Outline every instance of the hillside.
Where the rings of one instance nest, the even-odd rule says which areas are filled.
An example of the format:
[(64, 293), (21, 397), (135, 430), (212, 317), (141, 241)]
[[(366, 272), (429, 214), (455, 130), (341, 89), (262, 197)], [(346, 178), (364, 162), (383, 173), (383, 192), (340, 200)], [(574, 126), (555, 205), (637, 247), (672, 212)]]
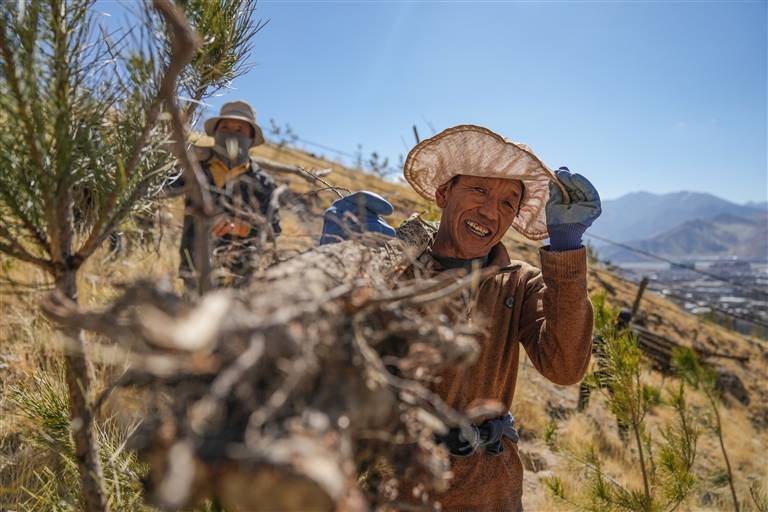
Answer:
[[(53, 478), (41, 484), (39, 471), (45, 457), (39, 455), (40, 447), (29, 442), (32, 430), (29, 419), (19, 415), (9, 397), (13, 389), (39, 390), (36, 383), (42, 378), (59, 379), (61, 342), (36, 305), (45, 292), (45, 276), (23, 265), (0, 260), (9, 278), (20, 284), (4, 286), (0, 301), (3, 329), (0, 335), (0, 491), (0, 509), (13, 509), (21, 485), (31, 490), (22, 494), (32, 510), (45, 510), (40, 501), (28, 495), (50, 496)], [(584, 413), (575, 412), (579, 386), (560, 387), (548, 382), (524, 359), (521, 366), (513, 411), (521, 433), (520, 450), (526, 469), (524, 504), (528, 511), (559, 510), (543, 489), (542, 478), (555, 474), (568, 477), (575, 486), (583, 475), (574, 471), (569, 460), (552, 452), (545, 442), (546, 433), (554, 428), (562, 440), (579, 444), (594, 443), (607, 461), (606, 470), (616, 479), (638, 486), (633, 461), (633, 448), (622, 443), (603, 399), (595, 397)], [(710, 350), (748, 357), (747, 363), (724, 359), (719, 363), (743, 382), (752, 400), (748, 406), (729, 399), (724, 433), (745, 510), (750, 510), (748, 486), (755, 481), (765, 483), (765, 455), (768, 451), (768, 349), (759, 342), (688, 314), (660, 296), (648, 292), (640, 306), (640, 315), (648, 329), (688, 347), (695, 341)], [(177, 199), (163, 206), (150, 244), (140, 244), (133, 224), (123, 226), (128, 241), (126, 254), (110, 256), (105, 248), (85, 265), (80, 284), (82, 304), (93, 307), (105, 304), (116, 295), (114, 284), (149, 277), (175, 276), (178, 260), (177, 248), (180, 235), (181, 201)], [(416, 210), (436, 219), (439, 212), (406, 186), (387, 182), (295, 149), (266, 145), (254, 149), (253, 156), (301, 166), (309, 170), (332, 169), (324, 178), (331, 186), (349, 190), (369, 189), (379, 193), (395, 204), (395, 214), (387, 220), (395, 225)], [(283, 209), (284, 232), (279, 241), (283, 260), (314, 245), (320, 237), (321, 213), (337, 196), (330, 190), (318, 190), (296, 174), (275, 173), (275, 180), (289, 186), (288, 205)], [(717, 470), (722, 465), (715, 439), (705, 437), (697, 464), (705, 479), (684, 510), (724, 510), (729, 506), (727, 488)], [(618, 307), (630, 307), (637, 288), (615, 276), (610, 270), (593, 263), (588, 275), (591, 294), (604, 294), (608, 301)], [(512, 232), (503, 239), (512, 257), (538, 265), (537, 245)], [(129, 394), (110, 399), (103, 416), (128, 422), (141, 405)], [(659, 407), (650, 412), (651, 436), (660, 436), (658, 427), (669, 419), (669, 410)], [(95, 361), (114, 360), (120, 356), (103, 345), (94, 344), (88, 350)], [(661, 389), (676, 385), (670, 377), (648, 370), (648, 381)], [(94, 372), (101, 388), (117, 374), (98, 363)]]
[[(542, 440), (548, 424), (553, 420), (563, 437), (581, 441), (591, 439), (606, 445), (618, 473), (627, 472), (625, 453), (615, 431), (611, 431), (609, 415), (598, 399), (584, 414), (574, 413), (579, 387), (559, 387), (542, 378), (526, 358), (522, 361), (514, 412), (525, 438), (520, 447), (528, 466), (526, 474), (525, 510), (553, 510), (554, 506), (540, 485), (540, 478), (569, 471), (567, 461), (553, 454)], [(760, 464), (751, 455), (755, 449), (764, 452), (768, 449), (768, 436), (764, 430), (768, 424), (768, 390), (764, 384), (768, 375), (764, 367), (764, 349), (755, 341), (750, 341), (732, 332), (688, 314), (670, 302), (654, 294), (647, 294), (639, 312), (655, 332), (689, 347), (694, 338), (708, 349), (750, 356), (750, 363), (744, 366), (727, 360), (722, 366), (739, 375), (753, 398), (750, 409), (734, 402), (731, 412), (733, 422), (729, 434), (734, 445), (744, 447), (739, 464), (744, 475), (758, 475)], [(365, 188), (376, 191), (389, 198), (396, 206), (396, 217), (405, 218), (413, 211), (424, 211), (435, 218), (439, 213), (407, 187), (392, 184), (312, 157), (303, 152), (262, 146), (254, 154), (263, 157), (313, 168), (334, 168), (333, 173), (327, 177), (329, 182), (352, 189)], [(589, 284), (592, 294), (604, 293), (617, 306), (630, 307), (637, 289), (612, 275), (606, 268), (591, 267)], [(513, 257), (538, 265), (538, 245), (511, 231), (503, 240)], [(713, 465), (720, 464), (713, 450), (701, 459)], [(654, 383), (663, 383), (665, 377), (653, 371), (650, 377)], [(737, 440), (742, 436), (753, 440), (753, 445), (748, 448)], [(712, 510), (722, 510), (719, 498), (712, 502)], [(720, 488), (714, 494), (725, 499), (725, 488)], [(315, 234), (320, 230), (319, 218), (312, 221), (316, 227)], [(326, 195), (319, 207), (334, 199)]]

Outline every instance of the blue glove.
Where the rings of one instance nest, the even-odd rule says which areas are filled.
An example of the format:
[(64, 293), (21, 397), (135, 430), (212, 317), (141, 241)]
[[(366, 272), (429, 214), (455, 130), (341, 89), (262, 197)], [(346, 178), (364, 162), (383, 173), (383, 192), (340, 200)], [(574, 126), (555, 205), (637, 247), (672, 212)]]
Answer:
[(586, 178), (579, 174), (570, 172), (567, 167), (562, 167), (554, 172), (570, 196), (570, 203), (565, 204), (562, 193), (557, 184), (552, 182), (549, 184), (550, 196), (546, 206), (547, 225), (550, 241), (550, 250), (557, 252), (571, 250), (581, 247), (583, 234), (586, 230), (601, 213), (601, 203), (599, 195), (595, 188)]
[[(377, 194), (367, 191), (358, 191), (334, 202), (324, 213), (324, 222), (322, 236), (320, 240), (320, 245), (338, 242), (348, 239), (349, 232), (359, 233), (363, 231), (381, 233), (388, 236), (395, 236), (395, 230), (380, 217), (392, 214), (394, 210), (393, 205)], [(342, 224), (346, 229), (342, 228)]]

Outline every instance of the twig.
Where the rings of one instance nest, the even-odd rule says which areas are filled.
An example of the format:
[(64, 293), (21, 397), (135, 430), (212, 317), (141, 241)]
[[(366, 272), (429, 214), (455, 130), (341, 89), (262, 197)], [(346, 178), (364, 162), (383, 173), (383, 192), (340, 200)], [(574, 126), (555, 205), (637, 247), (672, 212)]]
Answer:
[(33, 264), (52, 273), (54, 269), (54, 265), (48, 260), (36, 257), (28, 252), (15, 240), (11, 238), (5, 238), (11, 243), (7, 244), (0, 242), (0, 253), (4, 253), (21, 261)]
[(210, 290), (211, 284), (210, 276), (211, 272), (210, 249), (209, 220), (213, 213), (211, 199), (205, 186), (206, 179), (197, 159), (191, 153), (185, 143), (186, 137), (186, 125), (177, 103), (176, 88), (176, 81), (182, 70), (192, 59), (199, 45), (197, 38), (181, 12), (168, 0), (154, 0), (153, 5), (165, 18), (170, 34), (173, 57), (168, 67), (166, 77), (161, 84), (158, 96), (163, 99), (170, 114), (175, 142), (174, 151), (184, 170), (187, 192), (192, 204), (192, 213), (194, 217), (195, 241), (195, 269), (198, 273), (199, 294), (203, 294)]
[(382, 384), (410, 393), (424, 405), (438, 414), (446, 424), (460, 428), (466, 439), (472, 439), (474, 435), (469, 422), (465, 417), (445, 404), (441, 398), (416, 382), (400, 378), (393, 375), (387, 370), (377, 353), (369, 345), (362, 334), (362, 328), (363, 314), (357, 313), (352, 322), (355, 346), (358, 351), (368, 365), (368, 372), (374, 380)]
[(390, 292), (381, 293), (367, 302), (365, 306), (375, 306), (384, 303), (391, 303), (395, 304), (415, 297), (424, 295), (437, 290), (444, 291), (449, 282), (456, 284), (466, 282), (465, 270), (458, 269), (442, 272), (439, 279), (420, 280), (414, 285), (402, 287)]
[(333, 171), (329, 168), (313, 172), (307, 170), (300, 166), (288, 165), (261, 158), (252, 158), (261, 167), (274, 172), (284, 172), (298, 175), (313, 183), (318, 182), (325, 186), (325, 189), (331, 190), (337, 194), (339, 198), (345, 197), (337, 190), (347, 190), (340, 187), (336, 187), (321, 178)]
[[(148, 115), (143, 129), (134, 146), (130, 157), (125, 167), (127, 176), (131, 176), (140, 162), (141, 155), (152, 130), (155, 126), (160, 115), (163, 102), (171, 98), (176, 106), (175, 88), (177, 80), (183, 69), (191, 60), (199, 45), (193, 31), (189, 26), (183, 14), (168, 0), (153, 0), (153, 7), (162, 14), (172, 35), (171, 57), (160, 81), (158, 92), (151, 102), (148, 111)], [(86, 240), (76, 254), (76, 258), (83, 261), (99, 247), (120, 220), (120, 215), (106, 215), (118, 204), (119, 190), (115, 190), (108, 200), (102, 214)], [(185, 139), (175, 136), (177, 142)]]
[(252, 157), (252, 159), (262, 168), (268, 171), (295, 174), (313, 183), (318, 181), (327, 185), (327, 183), (323, 182), (321, 178), (333, 172), (331, 168), (323, 169), (311, 172), (306, 170), (300, 166), (286, 164), (263, 158)]
[(343, 191), (347, 193), (347, 194), (351, 194), (351, 190), (343, 187), (331, 186), (326, 187), (321, 187), (301, 193), (296, 195), (297, 199), (306, 196), (315, 195), (319, 195), (319, 193), (326, 191), (332, 191), (338, 195), (340, 193), (337, 191)]
[(218, 374), (211, 385), (210, 390), (205, 396), (190, 406), (190, 423), (194, 431), (199, 435), (206, 432), (217, 417), (221, 419), (223, 405), (234, 386), (240, 382), (245, 376), (255, 368), (264, 353), (265, 343), (262, 336), (253, 336), (248, 348), (235, 359), (233, 363)]
[(500, 271), (495, 268), (489, 268), (478, 271), (474, 271), (452, 285), (447, 286), (440, 290), (434, 291), (425, 295), (417, 296), (409, 301), (413, 305), (422, 305), (452, 296), (460, 292), (464, 289), (471, 286), (476, 286), (478, 281), (481, 281), (496, 274)]

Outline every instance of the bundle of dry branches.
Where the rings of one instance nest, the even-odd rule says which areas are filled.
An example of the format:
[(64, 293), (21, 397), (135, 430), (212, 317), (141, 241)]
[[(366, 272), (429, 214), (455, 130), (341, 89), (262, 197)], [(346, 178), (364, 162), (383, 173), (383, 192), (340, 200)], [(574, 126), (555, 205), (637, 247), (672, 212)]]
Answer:
[(396, 238), (384, 240), (369, 234), (343, 243), (319, 247), (270, 268), (254, 277), (248, 290), (215, 290), (192, 304), (150, 282), (133, 284), (107, 311), (84, 312), (62, 298), (49, 302), (46, 310), (56, 320), (107, 335), (132, 355), (132, 368), (114, 386), (145, 387), (149, 413), (134, 442), (140, 456), (150, 463), (149, 493), (154, 503), (168, 509), (189, 505), (211, 496), (229, 510), (319, 510), (352, 509), (398, 500), (397, 478), (420, 483), (424, 501), (430, 490), (445, 486), (448, 468), (447, 450), (434, 444), (433, 433), (454, 425), (468, 427), (466, 421), (427, 389), (441, 367), (469, 362), (476, 352), (473, 333), (426, 311), (478, 281), (476, 275), (446, 274), (438, 279), (397, 283), (399, 277), (429, 245), (434, 230), (416, 217), (401, 225)]

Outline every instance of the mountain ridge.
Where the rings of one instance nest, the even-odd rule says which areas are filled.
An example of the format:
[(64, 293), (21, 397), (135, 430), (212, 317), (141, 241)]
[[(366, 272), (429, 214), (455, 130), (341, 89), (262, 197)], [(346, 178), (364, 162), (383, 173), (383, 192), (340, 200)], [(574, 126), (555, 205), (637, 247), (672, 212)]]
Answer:
[[(766, 211), (758, 206), (737, 204), (705, 192), (680, 191), (663, 194), (656, 194), (644, 191), (639, 191), (626, 194), (616, 199), (603, 201), (603, 212), (590, 229), (591, 233), (619, 242), (624, 242), (646, 240), (662, 234), (688, 221), (697, 219), (710, 220), (722, 214), (727, 214), (746, 219), (751, 219)], [(598, 248), (603, 244), (597, 243)]]
[[(669, 258), (686, 259), (736, 258), (750, 261), (768, 261), (768, 213), (758, 213), (751, 218), (740, 217), (729, 213), (722, 213), (711, 219), (691, 219), (651, 238), (628, 241), (624, 243), (639, 250)], [(611, 246), (605, 246), (597, 249), (601, 257), (618, 262), (627, 262), (648, 261), (648, 258), (624, 248)]]

